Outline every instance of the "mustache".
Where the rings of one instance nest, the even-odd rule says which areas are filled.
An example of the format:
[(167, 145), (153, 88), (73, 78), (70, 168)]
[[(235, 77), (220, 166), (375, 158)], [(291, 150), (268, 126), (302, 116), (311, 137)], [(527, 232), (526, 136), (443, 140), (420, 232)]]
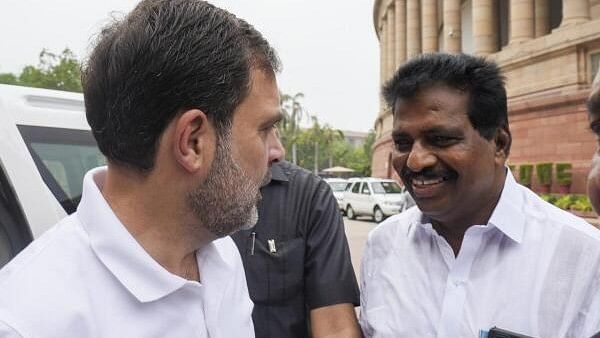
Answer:
[(413, 171), (406, 166), (404, 166), (401, 171), (400, 175), (405, 184), (409, 183), (415, 178), (427, 180), (428, 179), (433, 179), (437, 178), (442, 177), (449, 179), (455, 178), (459, 175), (453, 170), (445, 168), (425, 168), (417, 172)]

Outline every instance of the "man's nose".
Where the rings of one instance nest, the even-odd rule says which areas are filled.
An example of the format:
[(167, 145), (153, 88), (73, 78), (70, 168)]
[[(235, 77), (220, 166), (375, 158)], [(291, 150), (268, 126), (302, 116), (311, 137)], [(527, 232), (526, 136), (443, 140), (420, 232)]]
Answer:
[(284, 158), (285, 152), (280, 139), (278, 130), (274, 128), (274, 131), (269, 138), (268, 149), (268, 159), (269, 163), (277, 162), (282, 160)]
[(426, 168), (434, 166), (438, 158), (428, 149), (421, 144), (421, 142), (414, 142), (412, 147), (408, 155), (406, 164), (409, 169), (414, 172), (419, 172)]

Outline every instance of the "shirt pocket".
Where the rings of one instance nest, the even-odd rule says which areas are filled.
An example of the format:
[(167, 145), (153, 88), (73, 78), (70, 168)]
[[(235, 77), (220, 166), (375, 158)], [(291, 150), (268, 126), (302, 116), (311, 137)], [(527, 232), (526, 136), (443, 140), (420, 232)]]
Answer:
[(248, 284), (252, 300), (257, 304), (283, 304), (294, 299), (302, 294), (304, 282), (304, 265), (305, 243), (304, 238), (300, 237), (285, 241), (272, 240), (275, 244), (269, 247), (269, 239), (259, 239), (258, 235), (254, 242), (253, 254), (246, 255), (246, 264), (245, 266)]

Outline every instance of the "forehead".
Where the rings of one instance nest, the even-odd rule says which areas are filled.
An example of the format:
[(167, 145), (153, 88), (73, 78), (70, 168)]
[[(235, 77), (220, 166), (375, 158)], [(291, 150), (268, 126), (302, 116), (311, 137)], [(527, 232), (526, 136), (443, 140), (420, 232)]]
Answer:
[(251, 72), (250, 86), (248, 94), (236, 108), (234, 112), (234, 123), (238, 122), (251, 123), (260, 123), (266, 120), (278, 117), (280, 115), (279, 102), (279, 93), (275, 75), (259, 69), (253, 69)]
[(409, 132), (421, 131), (431, 129), (468, 128), (472, 128), (471, 124), (468, 117), (468, 106), (469, 94), (463, 91), (445, 86), (435, 86), (421, 91), (415, 97), (408, 99), (402, 98), (398, 98), (395, 103), (394, 110), (394, 129), (398, 131)]

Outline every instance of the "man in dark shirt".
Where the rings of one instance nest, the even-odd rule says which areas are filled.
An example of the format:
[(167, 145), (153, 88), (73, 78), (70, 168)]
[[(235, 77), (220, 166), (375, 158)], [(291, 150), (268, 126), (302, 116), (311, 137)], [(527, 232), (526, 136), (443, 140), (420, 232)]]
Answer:
[(272, 181), (261, 189), (262, 197), (259, 208), (259, 221), (253, 229), (238, 232), (232, 236), (242, 256), (251, 298), (255, 304), (253, 315), (256, 337), (266, 338), (295, 337), (361, 337), (353, 306), (359, 306), (359, 292), (344, 231), (342, 219), (330, 188), (324, 181), (309, 172), (290, 163), (284, 161), (271, 165)]

